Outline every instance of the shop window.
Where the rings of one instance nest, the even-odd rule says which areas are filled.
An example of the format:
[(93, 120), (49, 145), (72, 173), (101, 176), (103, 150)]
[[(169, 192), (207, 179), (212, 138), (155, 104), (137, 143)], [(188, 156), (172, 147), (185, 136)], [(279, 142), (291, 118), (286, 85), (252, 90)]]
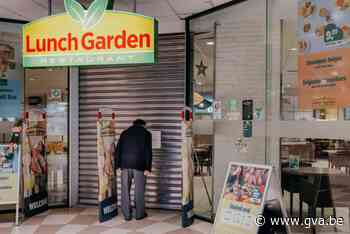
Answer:
[(68, 68), (49, 68), (47, 69), (27, 69), (25, 72), (26, 81), (25, 82), (25, 111), (30, 114), (36, 112), (45, 113), (46, 117), (46, 153), (48, 165), (48, 197), (50, 206), (63, 206), (68, 204), (68, 154), (69, 148), (68, 125), (68, 110), (69, 104), (68, 99), (69, 95), (68, 90)]
[[(289, 0), (283, 2), (282, 13), (283, 17), (281, 25), (281, 35), (280, 39), (281, 53), (281, 120), (290, 120), (329, 121), (344, 120), (348, 120), (347, 114), (349, 105), (348, 100), (349, 92), (347, 86), (348, 79), (347, 58), (344, 54), (348, 48), (346, 42), (348, 38), (347, 24), (349, 23), (350, 12), (336, 5), (343, 1), (327, 1), (319, 0), (317, 1)], [(338, 30), (339, 38), (330, 35), (332, 26), (336, 31)], [(273, 5), (277, 5), (277, 1), (271, 1)], [(327, 37), (333, 37), (333, 42)]]
[[(349, 189), (350, 169), (350, 140), (342, 139), (292, 138), (281, 138), (280, 151), (280, 155), (282, 182), (282, 189), (284, 192), (284, 200), (288, 215), (295, 217), (328, 217), (332, 216), (341, 217), (348, 221), (348, 210), (350, 206), (350, 193)], [(300, 230), (300, 227), (294, 226), (291, 230), (300, 233), (306, 233), (308, 230)], [(347, 230), (348, 226), (345, 225), (337, 227), (339, 232)], [(319, 225), (317, 228), (323, 231), (328, 230), (326, 226)]]

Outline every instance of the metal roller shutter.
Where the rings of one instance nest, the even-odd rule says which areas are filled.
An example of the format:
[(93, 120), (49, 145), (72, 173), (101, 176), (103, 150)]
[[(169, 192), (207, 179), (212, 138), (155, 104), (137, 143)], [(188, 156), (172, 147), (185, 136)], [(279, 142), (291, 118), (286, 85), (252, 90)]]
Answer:
[[(79, 131), (80, 139), (79, 152), (79, 196), (80, 204), (97, 204), (98, 181), (97, 172), (96, 126), (96, 114), (99, 108), (107, 106), (114, 109), (117, 114), (117, 131), (118, 135), (131, 124), (134, 119), (140, 117), (146, 120), (151, 130), (160, 130), (162, 134), (162, 150), (154, 150), (153, 175), (147, 180), (146, 199), (146, 206), (150, 208), (180, 209), (182, 196), (181, 127), (181, 120), (179, 114), (184, 105), (185, 79), (185, 39), (184, 34), (167, 34), (159, 36), (159, 63), (155, 65), (100, 67), (80, 68), (80, 114)], [(118, 175), (118, 195), (120, 199), (120, 179)]]

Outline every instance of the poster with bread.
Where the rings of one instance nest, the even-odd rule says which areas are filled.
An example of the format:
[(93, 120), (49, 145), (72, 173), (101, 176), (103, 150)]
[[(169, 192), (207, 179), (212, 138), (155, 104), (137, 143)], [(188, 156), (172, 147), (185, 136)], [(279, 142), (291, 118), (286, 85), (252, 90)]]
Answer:
[(97, 148), (98, 164), (99, 186), (99, 218), (100, 222), (103, 222), (109, 220), (117, 215), (117, 196), (116, 181), (115, 162), (114, 157), (116, 136), (115, 121), (115, 114), (112, 110), (104, 108), (98, 112), (97, 127)]

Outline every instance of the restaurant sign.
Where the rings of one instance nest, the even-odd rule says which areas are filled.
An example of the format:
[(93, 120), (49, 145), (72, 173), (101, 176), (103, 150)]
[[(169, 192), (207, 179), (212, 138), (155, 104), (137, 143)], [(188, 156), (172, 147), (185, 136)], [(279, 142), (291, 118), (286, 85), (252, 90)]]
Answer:
[(23, 26), (23, 67), (30, 67), (100, 65), (119, 64), (151, 64), (156, 62), (157, 56), (157, 46), (158, 24), (157, 20), (153, 18), (133, 13), (107, 10), (108, 0), (95, 0), (87, 10), (75, 0), (64, 0), (66, 13), (51, 16), (31, 22)]

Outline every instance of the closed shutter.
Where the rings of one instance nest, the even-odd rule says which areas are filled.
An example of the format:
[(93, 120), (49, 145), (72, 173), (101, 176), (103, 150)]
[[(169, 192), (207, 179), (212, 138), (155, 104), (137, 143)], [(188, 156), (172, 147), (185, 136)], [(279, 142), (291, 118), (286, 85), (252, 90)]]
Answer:
[[(153, 167), (153, 175), (147, 180), (146, 197), (146, 207), (153, 208), (180, 209), (182, 196), (181, 125), (180, 113), (184, 105), (185, 81), (185, 39), (183, 34), (167, 34), (159, 36), (159, 64), (153, 65), (90, 67), (80, 69), (80, 91), (79, 154), (79, 198), (80, 204), (97, 204), (98, 182), (96, 138), (96, 114), (100, 107), (111, 107), (116, 113), (117, 120), (116, 124), (118, 136), (125, 129), (137, 118), (142, 118), (147, 121), (147, 125), (150, 130), (161, 131), (162, 135), (162, 149), (154, 150)], [(118, 176), (118, 196), (120, 202), (120, 176)]]

